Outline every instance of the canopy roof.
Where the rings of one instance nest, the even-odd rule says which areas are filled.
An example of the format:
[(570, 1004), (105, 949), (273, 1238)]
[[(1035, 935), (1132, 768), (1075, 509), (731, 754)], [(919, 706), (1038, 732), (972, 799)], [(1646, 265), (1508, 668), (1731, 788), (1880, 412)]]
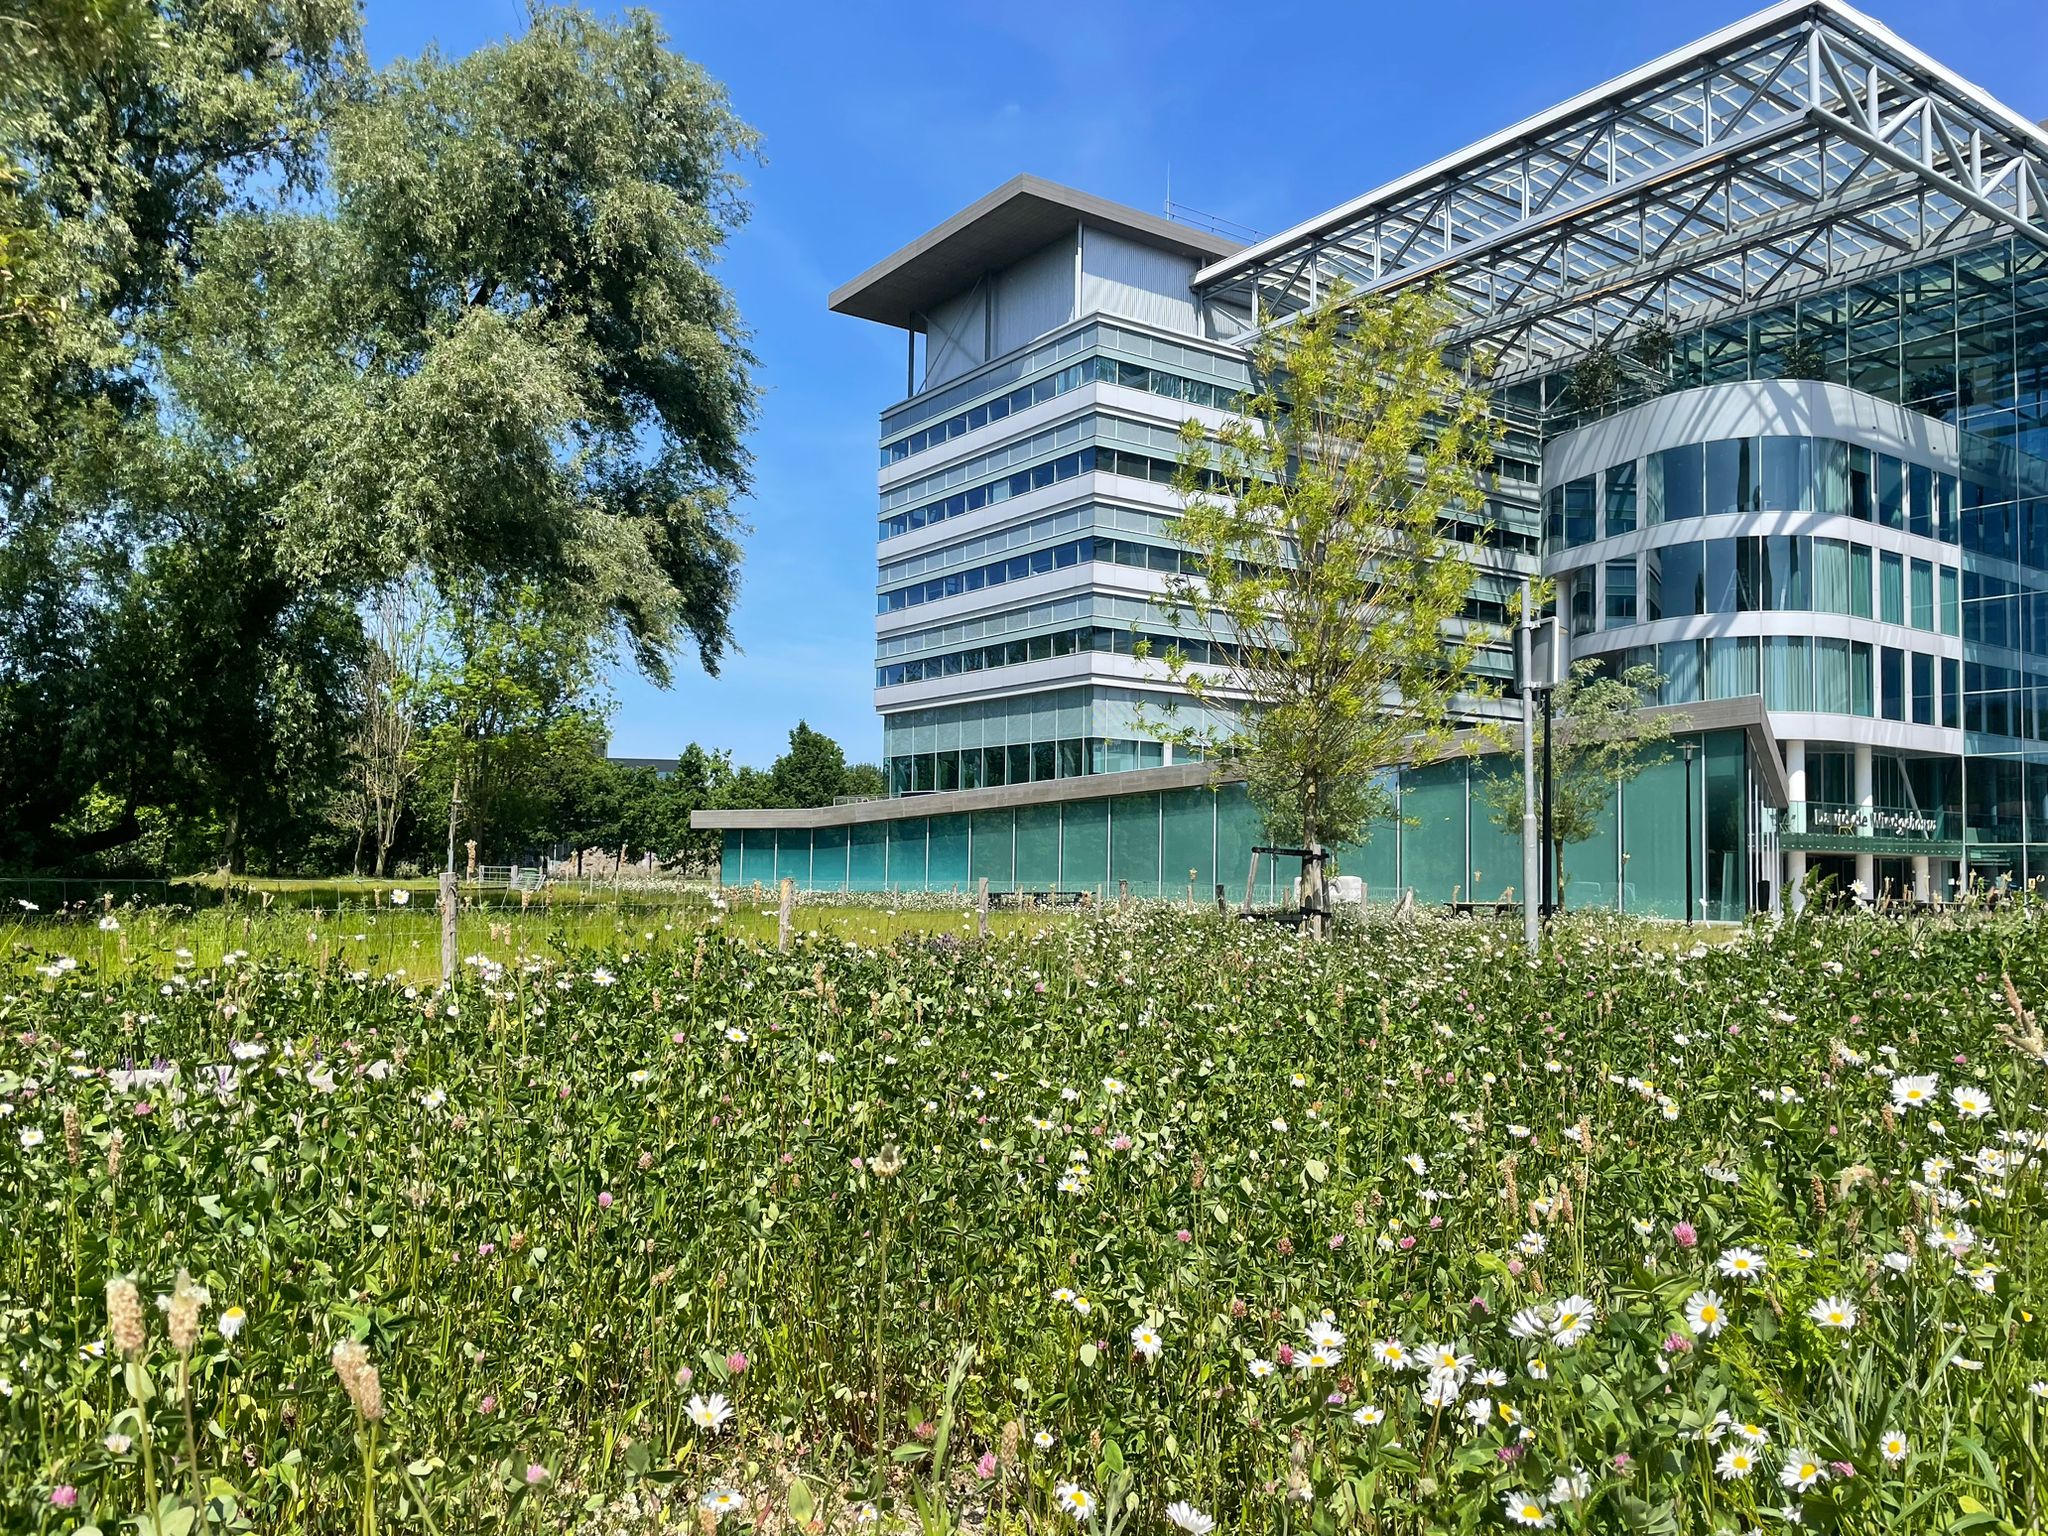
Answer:
[(1239, 242), (1030, 175), (1018, 175), (832, 292), (828, 301), (830, 310), (914, 331), (925, 331), (927, 311), (969, 288), (987, 272), (1003, 268), (1088, 224), (1199, 261), (1212, 261), (1238, 249)]
[(1209, 265), (1195, 280), (1205, 299), (1251, 310), (1261, 327), (1281, 323), (1340, 284), (1368, 292), (1441, 277), (1466, 317), (1451, 338), (1493, 355), (1498, 380), (1551, 368), (1656, 316), (1679, 328), (1784, 301), (1794, 293), (1913, 263), (1931, 252), (2014, 232), (2048, 245), (2048, 134), (1839, 0), (1788, 0), (1312, 220)]

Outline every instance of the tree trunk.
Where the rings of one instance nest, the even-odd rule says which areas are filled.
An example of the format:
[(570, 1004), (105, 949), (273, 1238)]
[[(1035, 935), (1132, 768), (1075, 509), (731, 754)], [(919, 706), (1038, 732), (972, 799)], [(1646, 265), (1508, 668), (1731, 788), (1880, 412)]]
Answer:
[(1327, 937), (1328, 928), (1323, 859), (1314, 856), (1323, 852), (1320, 842), (1320, 799), (1318, 786), (1312, 779), (1303, 793), (1303, 846), (1312, 855), (1303, 862), (1301, 905), (1306, 926), (1312, 937), (1319, 939)]

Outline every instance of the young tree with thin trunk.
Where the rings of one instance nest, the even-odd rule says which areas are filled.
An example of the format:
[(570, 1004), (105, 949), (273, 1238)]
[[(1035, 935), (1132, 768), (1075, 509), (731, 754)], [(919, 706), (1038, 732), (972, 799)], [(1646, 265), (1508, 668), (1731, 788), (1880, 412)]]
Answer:
[[(1452, 729), (1457, 702), (1474, 689), (1470, 665), (1485, 636), (1476, 626), (1460, 626), (1473, 567), (1445, 544), (1439, 529), (1456, 508), (1477, 504), (1495, 440), (1486, 395), (1443, 359), (1438, 339), (1454, 316), (1441, 292), (1418, 289), (1387, 297), (1337, 296), (1264, 339), (1255, 352), (1252, 392), (1219, 431), (1188, 422), (1176, 485), (1186, 506), (1176, 535), (1194, 550), (1192, 570), (1168, 579), (1172, 624), (1201, 634), (1200, 647), (1171, 645), (1162, 657), (1168, 674), (1228, 727), (1177, 727), (1171, 709), (1157, 729), (1171, 740), (1225, 754), (1242, 765), (1270, 835), (1312, 849), (1364, 840), (1373, 821), (1395, 811), (1384, 772), (1435, 750)], [(1321, 865), (1309, 864), (1303, 906), (1323, 910)]]
[(430, 594), (416, 581), (401, 584), (378, 596), (368, 627), (368, 652), (360, 676), (361, 708), (355, 753), (355, 793), (374, 847), (374, 877), (383, 880), (407, 801), (421, 770), (414, 743), (419, 731), (429, 653)]
[[(1556, 906), (1564, 904), (1564, 848), (1593, 838), (1618, 786), (1633, 781), (1645, 769), (1668, 760), (1667, 743), (1690, 723), (1685, 716), (1647, 714), (1665, 680), (1652, 666), (1639, 665), (1615, 674), (1603, 674), (1594, 662), (1583, 660), (1574, 663), (1553, 697), (1551, 735), (1551, 844)], [(1479, 794), (1494, 824), (1519, 843), (1524, 809), (1522, 769), (1518, 757), (1508, 771), (1485, 780)], [(1544, 747), (1539, 716), (1535, 752), (1540, 766)]]

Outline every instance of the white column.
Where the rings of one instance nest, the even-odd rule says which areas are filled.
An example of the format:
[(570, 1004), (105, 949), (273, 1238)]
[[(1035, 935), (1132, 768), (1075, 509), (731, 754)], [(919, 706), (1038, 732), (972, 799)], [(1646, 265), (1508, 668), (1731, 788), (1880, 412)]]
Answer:
[[(1788, 785), (1788, 797), (1797, 826), (1805, 828), (1805, 803), (1807, 799), (1806, 744), (1802, 741), (1787, 740), (1781, 744)], [(1804, 850), (1787, 850), (1783, 855), (1783, 892), (1785, 903), (1795, 915), (1804, 909), (1803, 883), (1807, 872), (1807, 856)]]
[(1924, 904), (1931, 900), (1931, 871), (1929, 855), (1914, 855), (1911, 861), (1914, 900)]
[[(1866, 814), (1862, 821), (1869, 822), (1868, 813), (1874, 809), (1874, 784), (1872, 748), (1867, 744), (1855, 745), (1853, 759), (1854, 791), (1857, 803)], [(1860, 883), (1864, 901), (1874, 900), (1876, 896), (1873, 853), (1860, 853), (1856, 855), (1855, 880)]]

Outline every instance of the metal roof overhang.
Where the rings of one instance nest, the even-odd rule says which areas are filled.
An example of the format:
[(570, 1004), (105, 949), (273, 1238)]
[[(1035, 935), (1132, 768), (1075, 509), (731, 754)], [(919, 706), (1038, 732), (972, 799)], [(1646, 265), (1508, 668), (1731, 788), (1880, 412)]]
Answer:
[(1236, 241), (1033, 176), (1018, 175), (830, 294), (830, 310), (909, 330), (923, 331), (927, 309), (968, 289), (985, 274), (1009, 265), (1088, 223), (1199, 261), (1213, 261), (1240, 249)]
[(1260, 327), (1279, 325), (1338, 286), (1370, 292), (1441, 279), (1463, 315), (1447, 341), (1487, 353), (1498, 382), (1552, 367), (1652, 317), (1687, 327), (1922, 259), (1930, 252), (2008, 232), (2048, 244), (2048, 134), (1839, 0), (1789, 0), (1200, 272), (1195, 284), (1205, 300), (1249, 309)]

